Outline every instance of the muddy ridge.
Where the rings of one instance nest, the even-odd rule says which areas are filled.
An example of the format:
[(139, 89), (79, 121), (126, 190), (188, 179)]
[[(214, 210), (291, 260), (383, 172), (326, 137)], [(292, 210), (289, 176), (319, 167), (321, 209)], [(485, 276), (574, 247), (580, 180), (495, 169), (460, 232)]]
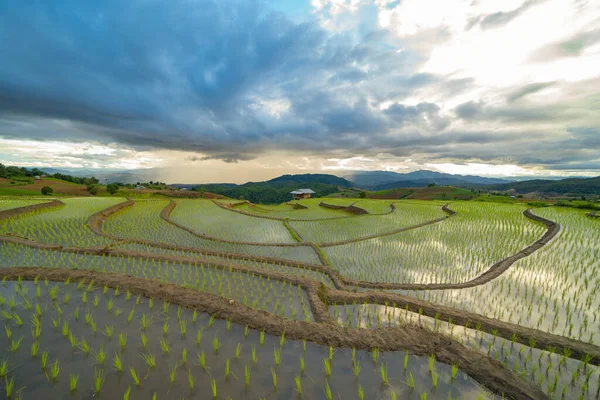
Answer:
[(6, 210), (0, 211), (0, 220), (2, 220), (14, 217), (21, 215), (39, 210), (42, 210), (62, 206), (66, 204), (59, 200), (53, 200), (46, 203), (35, 204)]
[(341, 210), (355, 215), (365, 215), (370, 214), (368, 211), (362, 208), (352, 205), (348, 206), (334, 205), (323, 202), (318, 203), (320, 207), (337, 210)]
[(157, 299), (162, 299), (177, 305), (194, 309), (237, 324), (264, 331), (269, 334), (279, 336), (285, 333), (287, 338), (299, 340), (304, 339), (321, 345), (369, 350), (375, 348), (384, 351), (392, 351), (405, 350), (420, 356), (434, 355), (438, 361), (448, 364), (458, 362), (465, 373), (492, 391), (514, 399), (548, 399), (547, 395), (506, 368), (499, 362), (478, 351), (472, 350), (453, 340), (416, 326), (408, 325), (396, 328), (383, 328), (371, 330), (348, 330), (332, 325), (315, 322), (289, 320), (261, 311), (250, 308), (236, 302), (231, 303), (226, 299), (206, 293), (200, 293), (196, 291), (171, 284), (119, 274), (77, 270), (65, 268), (56, 269), (28, 267), (0, 269), (0, 277), (12, 280), (22, 279), (31, 280), (36, 278), (57, 281), (64, 281), (68, 278), (74, 281), (92, 282), (96, 285), (130, 290), (134, 294)]

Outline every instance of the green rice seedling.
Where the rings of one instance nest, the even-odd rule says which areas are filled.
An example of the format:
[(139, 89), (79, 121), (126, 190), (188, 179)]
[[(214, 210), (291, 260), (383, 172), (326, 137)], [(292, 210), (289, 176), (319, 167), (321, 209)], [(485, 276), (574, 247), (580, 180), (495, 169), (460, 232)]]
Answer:
[(76, 391), (77, 384), (79, 379), (79, 374), (75, 374), (71, 373), (70, 375), (69, 384), (70, 388), (70, 392), (72, 392)]
[(123, 372), (123, 369), (122, 360), (118, 353), (115, 353), (112, 364), (113, 364), (113, 368), (118, 372)]
[(163, 353), (164, 354), (168, 354), (170, 350), (169, 347), (169, 342), (167, 338), (159, 338), (159, 341), (161, 349)]
[(380, 374), (382, 382), (385, 385), (387, 385), (389, 381), (388, 380), (387, 364), (382, 364), (384, 363), (380, 364)]
[(147, 336), (143, 331), (141, 334), (141, 340), (140, 342), (143, 348), (143, 349), (147, 349), (148, 345), (148, 340)]
[(324, 358), (323, 361), (323, 371), (324, 371), (327, 378), (329, 378), (331, 375), (331, 360), (328, 359), (330, 358)]
[(110, 325), (105, 325), (105, 330), (104, 334), (110, 339), (108, 340), (112, 339), (112, 337), (114, 333), (114, 326)]
[(134, 367), (130, 367), (130, 374), (134, 383), (137, 386), (135, 387), (140, 387), (140, 380), (138, 375)]
[(144, 313), (142, 315), (141, 322), (141, 326), (144, 331), (148, 328), (151, 322), (150, 318)]
[(249, 386), (251, 373), (250, 368), (248, 365), (249, 364), (245, 364), (244, 370), (245, 374), (245, 386), (246, 388)]
[(103, 348), (103, 343), (98, 351), (93, 351), (94, 358), (97, 364), (104, 366), (106, 358), (106, 353)]
[(259, 337), (259, 343), (262, 347), (264, 344), (265, 336), (265, 332), (263, 331), (261, 331)]
[(276, 390), (277, 386), (277, 376), (276, 372), (274, 368), (271, 368), (272, 377), (273, 385), (274, 390)]
[(216, 399), (217, 397), (217, 391), (216, 380), (213, 378), (210, 379), (211, 388), (213, 396), (213, 399)]
[(0, 364), (0, 378), (5, 376), (8, 372), (8, 360), (4, 358)]
[(327, 380), (325, 384), (324, 392), (326, 396), (327, 400), (332, 400), (333, 397), (330, 386), (329, 385)]
[(128, 387), (125, 392), (123, 396), (123, 400), (129, 400), (131, 391), (131, 386), (128, 386)]
[(12, 330), (10, 326), (10, 325), (5, 324), (4, 327), (8, 341), (10, 341), (12, 338)]
[(5, 376), (5, 388), (6, 398), (11, 398), (13, 390), (14, 390), (15, 379), (13, 376), (9, 381), (7, 376)]
[(280, 347), (283, 347), (285, 343), (285, 329), (282, 333), (282, 334), (280, 338)]
[(126, 346), (127, 340), (127, 336), (126, 332), (125, 334), (121, 332), (120, 334), (119, 332), (119, 343), (121, 350), (124, 350)]
[(301, 378), (298, 376), (295, 377), (296, 389), (297, 393), (298, 391), (298, 396), (301, 397), (302, 397), (302, 391)]
[(373, 348), (371, 352), (372, 359), (374, 364), (376, 364), (378, 360), (379, 356), (379, 350), (377, 348)]
[(202, 369), (206, 370), (207, 368), (205, 356), (205, 354), (203, 351), (197, 355), (198, 360), (200, 365)]
[(192, 391), (193, 391), (195, 384), (195, 379), (190, 369), (188, 367), (187, 372), (187, 374), (188, 386), (191, 392)]
[(225, 368), (225, 378), (227, 381), (230, 373), (230, 359), (228, 358), (226, 359)]
[(356, 379), (359, 375), (361, 370), (360, 363), (361, 362), (357, 361), (353, 363), (353, 373)]
[(13, 312), (13, 321), (18, 325), (16, 326), (21, 327), (23, 324), (23, 322), (19, 315), (15, 312)]
[(408, 366), (409, 357), (408, 352), (405, 352), (404, 357), (404, 368), (405, 372)]
[(274, 360), (275, 366), (279, 366), (281, 358), (281, 352), (277, 350), (279, 349), (274, 348)]
[(37, 302), (35, 306), (36, 315), (41, 316), (42, 316), (42, 312), (43, 313), (39, 304)]
[(331, 362), (333, 358), (333, 347), (331, 346), (329, 346), (329, 358)]
[(300, 357), (300, 362), (299, 360), (300, 364), (301, 372), (302, 376), (304, 374), (305, 366), (305, 361), (304, 357)]
[(76, 307), (74, 311), (74, 317), (76, 321), (79, 321), (79, 307)]
[(307, 340), (303, 339), (303, 352), (306, 353), (306, 341)]
[(457, 375), (459, 369), (459, 365), (458, 364), (453, 362), (451, 366), (451, 380), (454, 381)]
[(54, 360), (56, 361), (52, 364), (51, 371), (51, 377), (53, 381), (57, 381), (56, 380), (60, 371), (59, 362), (58, 360)]
[(192, 320), (193, 324), (195, 324), (197, 319), (197, 311), (198, 310), (194, 309), (192, 315)]
[(253, 364), (256, 364), (257, 362), (257, 355), (256, 348), (254, 344), (251, 345), (252, 360)]
[(435, 360), (435, 355), (433, 354), (428, 357), (429, 371), (431, 373), (433, 372)]
[(136, 307), (132, 308), (128, 315), (127, 322), (130, 323), (133, 318), (135, 312), (135, 308)]
[(410, 372), (406, 384), (412, 389), (416, 388), (415, 387), (415, 383), (414, 378), (412, 374), (412, 372)]
[(168, 319), (166, 319), (163, 324), (162, 331), (163, 331), (163, 335), (167, 336), (168, 335), (168, 331), (170, 327), (170, 325), (168, 323)]
[(364, 400), (364, 391), (361, 385), (359, 383), (357, 387), (358, 395), (358, 396), (360, 400)]
[(208, 327), (212, 327), (212, 324), (213, 326), (215, 320), (215, 316), (211, 315), (209, 319), (208, 326)]
[(183, 319), (179, 319), (179, 323), (180, 333), (182, 338), (185, 338), (187, 334), (187, 320)]
[(69, 292), (66, 292), (63, 297), (63, 304), (67, 305), (69, 301), (71, 297), (71, 296)]
[(129, 301), (131, 297), (131, 291), (128, 289), (127, 288), (125, 299), (127, 301)]
[(434, 370), (431, 374), (433, 387), (436, 388), (437, 388), (438, 380), (438, 375)]
[(104, 371), (94, 368), (94, 391), (96, 395), (100, 393), (102, 387), (105, 381)]
[(238, 359), (240, 355), (242, 347), (241, 343), (238, 343), (236, 349), (235, 354), (235, 358)]
[(200, 346), (202, 338), (203, 332), (200, 328), (197, 332), (196, 339), (196, 343), (198, 347)]
[(155, 357), (153, 354), (149, 353), (150, 354), (141, 354), (140, 357), (145, 361), (146, 365), (150, 368), (155, 368), (156, 366), (156, 362)]
[(108, 290), (108, 286), (106, 285), (104, 285), (103, 288), (103, 295), (107, 296), (106, 295)]
[(94, 295), (93, 299), (93, 303), (94, 307), (96, 307), (97, 308), (99, 304), (100, 298), (96, 295)]
[(231, 327), (231, 322), (232, 321), (228, 320), (226, 322), (226, 330), (229, 331), (230, 331)]
[(68, 321), (66, 319), (63, 321), (62, 328), (62, 334), (65, 338), (68, 337), (68, 336), (70, 332)]
[(68, 338), (73, 352), (77, 348), (78, 344), (78, 342), (74, 335), (73, 336), (72, 332), (69, 332), (69, 334)]
[(87, 292), (83, 292), (81, 296), (81, 300), (83, 304), (87, 304)]
[(174, 364), (174, 365), (169, 367), (169, 380), (170, 386), (171, 388), (173, 384), (176, 376), (177, 369), (179, 365), (178, 364)]
[(11, 340), (10, 350), (11, 354), (12, 352), (16, 352), (21, 346), (21, 342), (23, 338), (23, 336), (22, 336), (17, 340)]
[(187, 349), (185, 348), (182, 349), (181, 357), (181, 361), (182, 365), (186, 365), (187, 363)]
[(32, 359), (33, 358), (37, 357), (39, 351), (40, 343), (40, 342), (36, 340), (31, 345), (30, 351), (31, 355)]
[(46, 371), (47, 362), (48, 358), (48, 352), (46, 351), (45, 350), (42, 354), (41, 358), (41, 362), (42, 370), (45, 371)]
[(244, 337), (246, 338), (248, 335), (249, 331), (249, 327), (247, 324), (244, 329)]
[(89, 355), (91, 349), (85, 338), (83, 338), (79, 341), (78, 346), (78, 347), (85, 355)]
[(170, 303), (165, 300), (163, 302), (163, 310), (164, 314), (167, 314), (169, 309)]
[(214, 336), (212, 342), (213, 348), (215, 351), (215, 353), (218, 353), (220, 347), (220, 343), (218, 337), (216, 336)]

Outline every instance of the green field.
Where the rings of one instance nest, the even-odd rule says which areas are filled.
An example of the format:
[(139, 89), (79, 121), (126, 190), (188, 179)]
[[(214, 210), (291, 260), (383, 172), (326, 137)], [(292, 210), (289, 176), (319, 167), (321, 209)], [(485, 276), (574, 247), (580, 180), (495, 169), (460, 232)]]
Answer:
[[(533, 214), (560, 225), (557, 236), (537, 242), (554, 228), (524, 215), (525, 205), (487, 201), (322, 198), (275, 205), (258, 205), (233, 200), (64, 197), (61, 205), (20, 213), (19, 208), (46, 203), (49, 198), (0, 198), (0, 315), (3, 325), (0, 352), (0, 393), (7, 398), (175, 398), (362, 399), (597, 398), (600, 391), (600, 245), (600, 221), (585, 217), (585, 210), (553, 207), (534, 209)], [(364, 215), (356, 215), (350, 206), (364, 210)], [(341, 209), (325, 208), (323, 202)]]

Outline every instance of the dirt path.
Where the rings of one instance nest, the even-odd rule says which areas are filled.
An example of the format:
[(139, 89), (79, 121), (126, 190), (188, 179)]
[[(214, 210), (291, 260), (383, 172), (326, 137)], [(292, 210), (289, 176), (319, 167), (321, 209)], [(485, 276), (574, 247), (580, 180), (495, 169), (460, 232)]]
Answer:
[(256, 310), (220, 297), (171, 284), (119, 274), (77, 270), (65, 268), (55, 269), (30, 267), (5, 269), (0, 270), (0, 277), (12, 280), (20, 279), (31, 280), (37, 278), (62, 282), (68, 278), (74, 281), (94, 282), (98, 286), (106, 285), (112, 288), (128, 289), (134, 293), (150, 298), (163, 299), (177, 305), (198, 310), (235, 323), (264, 331), (269, 334), (279, 336), (284, 333), (288, 338), (299, 340), (304, 339), (320, 345), (368, 350), (376, 348), (382, 351), (392, 351), (405, 350), (420, 356), (435, 355), (436, 360), (448, 364), (458, 362), (465, 373), (497, 394), (502, 394), (513, 399), (545, 399), (549, 398), (540, 389), (521, 379), (513, 372), (504, 367), (497, 361), (480, 352), (470, 349), (455, 341), (424, 329), (410, 325), (394, 328), (385, 328), (370, 330), (347, 330), (325, 323), (288, 320), (262, 311)]

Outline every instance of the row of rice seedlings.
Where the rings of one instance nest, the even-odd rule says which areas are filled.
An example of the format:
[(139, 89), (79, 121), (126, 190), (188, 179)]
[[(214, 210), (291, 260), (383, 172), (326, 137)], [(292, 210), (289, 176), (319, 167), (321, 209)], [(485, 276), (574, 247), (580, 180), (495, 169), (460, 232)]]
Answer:
[(418, 203), (398, 203), (394, 212), (384, 215), (366, 215), (358, 217), (317, 221), (290, 221), (290, 225), (299, 232), (302, 237), (307, 241), (318, 243), (326, 243), (358, 238), (390, 232), (403, 227), (417, 224), (446, 215), (441, 209), (439, 205), (428, 202)]
[(87, 219), (94, 213), (118, 203), (124, 199), (112, 198), (68, 198), (62, 200), (65, 206), (45, 210), (41, 210), (18, 217), (0, 221), (0, 232), (4, 234), (11, 232), (16, 235), (47, 243), (59, 244), (65, 246), (77, 246), (81, 247), (102, 246), (110, 243), (107, 239), (93, 234), (86, 226)]
[[(7, 254), (7, 259), (20, 266), (33, 265), (40, 265), (40, 257), (46, 253), (48, 257), (43, 265), (56, 266), (66, 265), (78, 268), (83, 267), (105, 272), (116, 272), (151, 279), (156, 279), (166, 282), (171, 282), (182, 286), (213, 294), (240, 302), (250, 307), (260, 309), (289, 318), (298, 319), (312, 320), (312, 313), (305, 292), (298, 286), (291, 285), (287, 282), (274, 280), (253, 273), (249, 274), (207, 267), (202, 264), (180, 264), (154, 260), (130, 258), (78, 255), (69, 253), (47, 252), (19, 246), (0, 245), (3, 254)], [(19, 257), (18, 250), (26, 251), (23, 258)], [(122, 261), (116, 266), (109, 261)]]
[[(374, 388), (371, 383), (379, 382), (392, 389), (404, 384), (405, 374), (396, 374), (397, 355), (385, 359), (384, 354), (375, 350), (370, 353), (353, 351), (351, 362), (349, 352), (286, 339), (285, 333), (275, 337), (258, 332), (172, 305), (167, 302), (139, 297), (126, 290), (111, 289), (82, 282), (53, 283), (46, 280), (3, 282), (0, 288), (6, 301), (0, 308), (12, 317), (4, 320), (12, 340), (23, 334), (23, 344), (12, 351), (0, 350), (0, 360), (6, 357), (6, 367), (0, 361), (0, 373), (16, 377), (17, 387), (25, 378), (17, 372), (37, 369), (24, 366), (11, 375), (12, 366), (25, 363), (38, 366), (39, 375), (26, 377), (36, 384), (31, 388), (42, 387), (47, 395), (61, 397), (60, 393), (91, 393), (113, 397), (132, 395), (132, 389), (138, 394), (159, 392), (160, 397), (186, 395), (185, 388), (192, 394), (202, 385), (210, 383), (210, 393), (218, 399), (234, 390), (247, 395), (258, 389), (254, 383), (269, 375), (271, 380), (271, 390), (285, 397), (290, 391), (311, 397), (320, 392), (328, 398), (348, 393), (354, 381), (366, 397)], [(416, 390), (435, 397), (436, 390), (418, 376), (419, 367), (416, 363), (413, 369), (409, 366), (405, 376), (417, 377)], [(343, 364), (364, 365), (356, 376), (349, 374)], [(73, 370), (74, 365), (88, 365), (88, 368)], [(25, 397), (31, 396), (27, 385), (24, 389)], [(367, 359), (373, 359), (373, 367), (367, 367)], [(471, 382), (469, 387), (481, 390)]]
[[(313, 220), (337, 218), (351, 218), (352, 216), (341, 210), (329, 209), (318, 205), (323, 201), (329, 202), (332, 199), (322, 199), (308, 199), (297, 201), (292, 201), (287, 203), (276, 205), (258, 205), (250, 206), (246, 204), (237, 205), (234, 209), (258, 216), (267, 216), (276, 218), (293, 220), (297, 219), (308, 220)], [(294, 207), (295, 204), (299, 204), (304, 207), (296, 208)], [(218, 200), (219, 203), (223, 203), (223, 200)]]
[(237, 241), (246, 241), (272, 243), (294, 243), (295, 241), (281, 221), (252, 217), (222, 209), (211, 201), (207, 200), (178, 200), (177, 205), (173, 211), (171, 217), (174, 221), (205, 235), (222, 239)]
[[(587, 356), (580, 360), (570, 358), (570, 350), (558, 354), (552, 347), (546, 350), (535, 349), (535, 339), (530, 338), (528, 346), (516, 343), (516, 334), (510, 341), (481, 331), (479, 325), (471, 328), (458, 326), (399, 308), (394, 305), (377, 305), (364, 303), (339, 306), (332, 306), (329, 311), (340, 325), (353, 328), (360, 327), (364, 328), (410, 324), (418, 325), (453, 338), (468, 346), (484, 352), (491, 357), (501, 362), (505, 367), (513, 370), (522, 377), (541, 387), (550, 396), (559, 396), (567, 398), (597, 398), (600, 393), (600, 368), (590, 364), (591, 357)], [(452, 365), (453, 380), (458, 369), (458, 365)]]
[(459, 214), (442, 222), (398, 234), (345, 245), (324, 248), (323, 250), (334, 268), (347, 278), (363, 281), (397, 283), (448, 283), (463, 282), (478, 276), (496, 262), (523, 249), (543, 235), (544, 227), (529, 220), (522, 215), (523, 206), (481, 203), (453, 203), (452, 206)]
[(600, 328), (600, 249), (600, 231), (594, 223), (577, 210), (554, 208), (545, 208), (533, 210), (537, 214), (561, 224), (561, 233), (548, 244), (531, 255), (519, 261), (503, 274), (487, 284), (467, 289), (424, 292), (425, 291), (408, 291), (406, 294), (436, 303), (481, 314), (490, 317), (573, 338), (591, 343), (598, 343)]

